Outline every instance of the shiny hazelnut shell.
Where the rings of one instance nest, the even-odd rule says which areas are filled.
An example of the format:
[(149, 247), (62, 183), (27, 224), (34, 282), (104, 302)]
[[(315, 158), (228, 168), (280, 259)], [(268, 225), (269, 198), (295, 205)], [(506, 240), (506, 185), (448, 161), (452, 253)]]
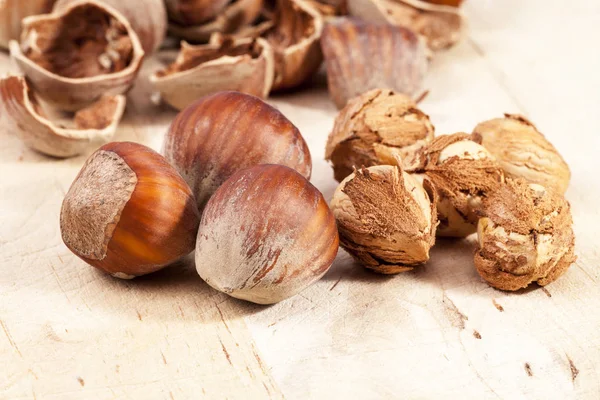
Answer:
[(129, 278), (154, 272), (184, 256), (193, 250), (199, 221), (199, 214), (190, 188), (176, 171), (161, 155), (143, 145), (129, 142), (114, 142), (103, 146), (91, 155), (74, 181), (63, 202), (60, 219), (61, 230), (63, 241), (72, 252), (89, 264), (119, 278)]
[(219, 92), (200, 99), (179, 113), (173, 122), (165, 138), (163, 153), (168, 161), (173, 165), (189, 184), (201, 209), (219, 186), (239, 170), (260, 164), (281, 164), (297, 170), (304, 178), (310, 178), (312, 165), (309, 149), (298, 129), (278, 110), (256, 97), (238, 92)]
[(200, 276), (211, 286), (234, 297), (261, 304), (271, 304), (293, 296), (323, 276), (332, 264), (337, 254), (339, 241), (334, 217), (321, 193), (302, 176), (290, 168), (279, 165), (260, 165), (237, 172), (219, 188), (208, 202), (203, 214), (198, 235), (196, 250), (196, 267)]

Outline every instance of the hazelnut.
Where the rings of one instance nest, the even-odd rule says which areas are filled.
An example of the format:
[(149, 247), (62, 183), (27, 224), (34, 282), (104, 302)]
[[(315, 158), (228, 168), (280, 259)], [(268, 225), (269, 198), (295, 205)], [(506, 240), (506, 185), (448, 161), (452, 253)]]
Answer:
[(236, 40), (215, 36), (209, 45), (192, 46), (183, 41), (180, 54), (175, 62), (164, 69), (151, 76), (150, 81), (165, 101), (174, 107), (181, 110), (201, 97), (218, 91), (229, 90), (237, 91), (263, 98), (267, 97), (273, 82), (274, 64), (273, 51), (268, 42), (261, 38)]
[(232, 175), (239, 170), (259, 164), (281, 164), (293, 168), (306, 178), (310, 178), (312, 166), (310, 152), (298, 129), (279, 111), (256, 97), (236, 92), (219, 92), (201, 99), (184, 109), (174, 120), (165, 138), (163, 153), (167, 159), (179, 172), (189, 184), (197, 200), (199, 209), (202, 209), (215, 190)]
[(123, 95), (101, 97), (98, 101), (66, 118), (54, 110), (44, 108), (37, 98), (34, 92), (30, 90), (24, 77), (20, 76), (10, 76), (0, 80), (0, 114), (5, 116), (5, 128), (20, 138), (29, 147), (41, 153), (57, 157), (70, 157), (80, 154), (93, 145), (103, 144), (111, 139), (123, 114), (126, 101)]
[(272, 304), (293, 296), (321, 278), (333, 263), (337, 253), (339, 243), (335, 220), (321, 193), (301, 175), (288, 167), (277, 165), (260, 165), (237, 172), (220, 187), (208, 202), (204, 211), (198, 234), (195, 257), (198, 273), (210, 286), (233, 297), (261, 304)]
[(329, 23), (325, 26), (321, 40), (321, 45), (325, 59), (330, 96), (338, 108), (344, 107), (349, 100), (373, 89), (386, 88), (409, 95), (415, 94), (420, 88), (428, 66), (427, 51), (425, 43), (412, 31), (403, 27), (397, 27), (387, 24), (376, 24), (348, 19), (340, 19)]
[(60, 218), (60, 224), (63, 241), (72, 252), (89, 264), (119, 278), (129, 278), (150, 273), (158, 270), (192, 251), (199, 223), (199, 215), (191, 190), (181, 177), (160, 154), (140, 144), (125, 142), (105, 144), (91, 155), (74, 181), (63, 202)]
[(569, 184), (571, 174), (568, 166), (556, 149), (532, 123), (522, 116), (517, 115), (505, 114), (505, 118), (492, 119), (478, 124), (473, 131), (473, 137), (494, 155), (505, 172), (507, 176), (515, 178), (519, 177), (531, 182), (536, 183), (553, 190), (560, 194), (564, 194)]
[(481, 218), (478, 225), (479, 248), (475, 255), (475, 265), (480, 275), (492, 286), (498, 289), (512, 291), (527, 287), (531, 283), (536, 282), (542, 286), (549, 284), (560, 277), (576, 259), (574, 252), (574, 235), (572, 227), (572, 220), (569, 203), (560, 195), (537, 184), (529, 183), (521, 179), (507, 179), (506, 183), (483, 201), (484, 213), (485, 217)]
[(341, 246), (365, 267), (384, 274), (393, 274), (410, 270), (415, 266), (428, 261), (430, 248), (434, 245), (437, 222), (435, 207), (435, 195), (426, 179), (422, 185), (399, 167), (386, 165), (360, 169), (346, 178), (336, 189), (331, 204), (338, 226)]
[(396, 165), (398, 159), (404, 158), (432, 140), (434, 136), (434, 127), (431, 123), (428, 116), (418, 109), (415, 103), (408, 97), (390, 90), (382, 89), (375, 89), (353, 99), (341, 110), (335, 121), (334, 127), (328, 138), (325, 155), (327, 160), (331, 161), (333, 166), (335, 179), (341, 181), (354, 171), (354, 167), (368, 167), (378, 165)]
[(0, 5), (0, 49), (4, 48), (8, 48), (9, 41), (18, 39), (21, 31), (21, 23), (22, 19), (28, 16), (47, 13), (52, 9), (53, 0), (1, 0)]
[(412, 173), (417, 178), (421, 180), (425, 177), (429, 179), (436, 191), (438, 200), (436, 205), (439, 224), (436, 234), (440, 236), (465, 237), (475, 232), (482, 199), (489, 193), (497, 188), (503, 180), (502, 170), (491, 154), (482, 146), (471, 140), (471, 136), (463, 133), (439, 136), (431, 143), (408, 158), (404, 164), (407, 172)]
[(348, 6), (349, 14), (370, 22), (387, 23), (398, 26), (402, 26), (412, 30), (425, 38), (430, 49), (434, 51), (450, 47), (460, 40), (464, 32), (465, 18), (458, 8), (446, 5), (440, 5), (418, 0), (348, 0)]
[(21, 44), (11, 40), (9, 47), (12, 56), (27, 78), (30, 85), (44, 100), (57, 109), (69, 111), (77, 111), (94, 103), (107, 94), (114, 95), (126, 93), (133, 84), (142, 62), (144, 54), (140, 41), (127, 19), (113, 8), (98, 0), (87, 0), (70, 4), (50, 14), (28, 17), (23, 20), (23, 28)]

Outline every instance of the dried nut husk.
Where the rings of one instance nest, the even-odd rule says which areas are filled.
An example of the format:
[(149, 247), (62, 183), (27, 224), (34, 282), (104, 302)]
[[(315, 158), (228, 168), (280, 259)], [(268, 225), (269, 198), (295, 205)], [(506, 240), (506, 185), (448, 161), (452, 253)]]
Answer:
[(409, 28), (426, 38), (429, 48), (435, 51), (450, 47), (458, 42), (463, 35), (465, 23), (465, 17), (459, 9), (451, 6), (431, 4), (420, 0), (348, 0), (348, 7), (350, 15), (358, 17), (367, 21), (388, 23)]
[(200, 24), (214, 19), (217, 15), (223, 11), (232, 0), (165, 0), (168, 13), (169, 19), (183, 26), (191, 26)]
[(168, 30), (171, 35), (191, 42), (208, 42), (213, 33), (231, 34), (252, 23), (261, 13), (264, 2), (264, 0), (238, 0), (230, 3), (213, 19), (202, 24), (191, 26), (184, 26), (170, 21)]
[(321, 42), (327, 69), (329, 93), (338, 108), (344, 107), (349, 100), (370, 90), (380, 88), (389, 88), (408, 95), (415, 94), (420, 88), (428, 66), (427, 49), (422, 39), (408, 29), (387, 24), (375, 24), (349, 19), (340, 19), (335, 22), (329, 22), (324, 29)]
[(272, 29), (266, 32), (264, 36), (274, 49), (275, 57), (275, 74), (273, 86), (273, 90), (282, 90), (295, 88), (303, 83), (317, 71), (322, 61), (322, 54), (319, 42), (323, 28), (323, 18), (318, 11), (302, 0), (277, 0), (274, 19), (275, 23)]
[(434, 245), (437, 222), (435, 207), (435, 195), (425, 179), (425, 188), (411, 176), (403, 171), (397, 166), (375, 166), (358, 170), (346, 178), (337, 188), (331, 202), (331, 208), (337, 220), (341, 246), (365, 267), (384, 274), (393, 274), (410, 270), (415, 266), (428, 261), (430, 248)]
[(21, 23), (22, 19), (28, 16), (47, 13), (51, 11), (54, 0), (2, 0), (0, 3), (0, 48), (8, 48), (9, 41), (18, 39), (21, 31)]
[(273, 51), (268, 42), (261, 38), (234, 40), (230, 38), (222, 38), (216, 42), (206, 45), (193, 46), (183, 41), (180, 54), (175, 62), (166, 68), (152, 75), (149, 79), (155, 90), (161, 93), (161, 97), (170, 105), (181, 110), (196, 100), (204, 96), (215, 92), (228, 90), (242, 92), (262, 98), (267, 98), (272, 85), (274, 66)]
[(76, 111), (89, 106), (105, 95), (116, 95), (125, 93), (133, 84), (143, 60), (144, 53), (138, 37), (122, 14), (105, 4), (95, 0), (83, 0), (51, 14), (29, 17), (23, 20), (23, 29), (21, 45), (15, 41), (10, 42), (10, 53), (27, 78), (33, 90), (53, 107), (68, 111)]
[[(167, 13), (163, 0), (144, 0), (143, 4), (129, 0), (98, 0), (101, 2), (113, 8), (119, 12), (127, 19), (138, 36), (144, 50), (148, 54), (150, 54), (158, 49), (165, 39), (167, 28)], [(58, 11), (82, 0), (58, 0), (53, 10)]]
[(565, 193), (568, 187), (571, 175), (569, 167), (556, 149), (533, 124), (524, 117), (519, 115), (505, 114), (505, 118), (494, 119), (478, 124), (473, 131), (474, 139), (488, 149), (496, 158), (504, 170), (507, 176), (516, 178), (520, 177), (556, 191), (561, 194)]
[(483, 203), (485, 217), (481, 218), (478, 225), (479, 248), (475, 254), (475, 265), (480, 275), (492, 286), (498, 289), (512, 291), (524, 288), (534, 282), (544, 286), (558, 279), (576, 259), (574, 252), (574, 235), (572, 227), (573, 223), (569, 204), (562, 196), (551, 190), (546, 190), (543, 186), (520, 179), (513, 180), (507, 177), (507, 182), (491, 195)]
[(353, 172), (355, 168), (368, 167), (379, 165), (396, 165), (398, 161), (413, 153), (428, 143), (433, 139), (435, 130), (427, 115), (417, 108), (413, 100), (407, 96), (387, 89), (374, 89), (349, 101), (345, 108), (341, 110), (335, 121), (334, 127), (327, 141), (325, 156), (332, 163), (335, 180), (341, 181)]
[(0, 80), (0, 116), (4, 116), (4, 128), (19, 137), (28, 146), (41, 153), (57, 157), (69, 157), (77, 155), (83, 152), (92, 145), (99, 145), (109, 141), (114, 134), (125, 109), (125, 97), (121, 95), (101, 97), (97, 102), (79, 111), (69, 120), (51, 120), (46, 114), (36, 99), (34, 93), (29, 90), (26, 80), (20, 76), (10, 76)]
[(421, 179), (425, 177), (430, 180), (437, 193), (437, 205), (438, 219), (440, 223), (436, 232), (437, 236), (460, 237), (465, 237), (475, 232), (477, 225), (482, 200), (503, 182), (503, 171), (492, 155), (482, 146), (473, 141), (470, 135), (462, 133), (457, 133), (452, 135), (445, 135), (435, 138), (433, 142), (409, 157), (404, 164), (407, 172), (414, 174), (417, 179)]

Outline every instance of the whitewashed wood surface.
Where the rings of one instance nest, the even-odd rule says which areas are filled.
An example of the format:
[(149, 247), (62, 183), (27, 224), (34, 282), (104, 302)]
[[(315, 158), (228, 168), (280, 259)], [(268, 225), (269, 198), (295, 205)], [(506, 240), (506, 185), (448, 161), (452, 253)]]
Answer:
[[(62, 197), (87, 156), (61, 161), (37, 155), (0, 127), (0, 399), (239, 399), (262, 398), (313, 399), (455, 398), (474, 399), (600, 399), (600, 188), (598, 174), (600, 170), (600, 3), (594, 0), (551, 1), (543, 0), (470, 0), (464, 5), (471, 25), (465, 42), (435, 58), (426, 84), (431, 93), (422, 104), (440, 134), (471, 130), (480, 121), (509, 112), (522, 113), (532, 119), (562, 153), (572, 168), (573, 178), (567, 196), (572, 204), (579, 259), (563, 278), (543, 289), (535, 288), (518, 293), (504, 293), (488, 287), (476, 274), (472, 259), (474, 240), (438, 241), (430, 263), (410, 273), (388, 278), (365, 272), (341, 252), (332, 269), (321, 281), (290, 300), (267, 308), (236, 301), (209, 288), (195, 273), (191, 259), (148, 277), (126, 282), (113, 279), (85, 265), (68, 251), (60, 239), (58, 218)], [(309, 143), (314, 161), (313, 181), (329, 199), (335, 187), (331, 169), (323, 159), (325, 141), (336, 112), (321, 81), (313, 89), (271, 99), (300, 129)], [(151, 59), (130, 96), (126, 115), (114, 139), (138, 141), (159, 150), (163, 135), (175, 112), (152, 104), (146, 75), (159, 65)], [(0, 75), (9, 70), (8, 56), (0, 53)]]

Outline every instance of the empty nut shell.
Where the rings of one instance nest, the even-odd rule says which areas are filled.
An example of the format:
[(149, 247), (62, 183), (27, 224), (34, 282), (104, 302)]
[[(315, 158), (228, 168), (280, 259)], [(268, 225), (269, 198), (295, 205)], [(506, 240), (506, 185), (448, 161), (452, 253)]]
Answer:
[(70, 157), (80, 154), (93, 144), (98, 145), (109, 141), (113, 135), (125, 109), (125, 97), (120, 95), (116, 96), (104, 96), (88, 107), (78, 111), (68, 123), (69, 127), (63, 127), (65, 121), (54, 121), (48, 117), (38, 102), (33, 92), (29, 90), (27, 83), (23, 77), (13, 76), (0, 80), (0, 115), (4, 115), (7, 130), (18, 136), (26, 145), (39, 152), (56, 157)]
[(226, 39), (206, 45), (193, 46), (183, 42), (180, 54), (175, 62), (166, 68), (152, 75), (150, 80), (156, 90), (160, 92), (163, 99), (177, 109), (183, 109), (194, 101), (204, 96), (215, 92), (229, 90), (242, 92), (262, 98), (267, 98), (272, 85), (274, 67), (273, 52), (271, 47), (264, 39), (242, 39), (238, 40)]
[(202, 210), (210, 197), (221, 184), (237, 171), (259, 164), (281, 164), (297, 170), (303, 177), (310, 178), (312, 165), (309, 150), (298, 129), (279, 111), (256, 97), (236, 92), (219, 92), (201, 99), (184, 109), (174, 120), (165, 138), (164, 153), (167, 159), (179, 172), (189, 184), (198, 202), (198, 207)]
[(408, 29), (387, 24), (373, 24), (355, 20), (343, 19), (335, 22), (329, 22), (324, 29), (321, 42), (327, 69), (329, 93), (338, 108), (344, 107), (349, 100), (372, 89), (387, 88), (409, 95), (416, 93), (420, 88), (428, 66), (427, 49), (423, 41), (413, 32)]
[(128, 22), (118, 11), (100, 1), (88, 0), (71, 4), (64, 8), (51, 14), (29, 17), (23, 20), (23, 29), (21, 46), (13, 40), (10, 44), (11, 54), (37, 94), (55, 108), (68, 111), (76, 111), (86, 107), (97, 101), (104, 95), (116, 95), (125, 93), (132, 85), (140, 68), (144, 53), (137, 35)]
[(475, 265), (480, 275), (492, 286), (499, 289), (512, 291), (527, 287), (531, 283), (536, 282), (543, 287), (559, 278), (576, 259), (574, 252), (574, 235), (572, 227), (572, 220), (569, 203), (560, 195), (537, 184), (529, 183), (522, 179), (512, 180), (507, 178), (507, 182), (483, 202), (485, 217), (480, 219), (478, 226), (479, 249), (475, 254)]
[(198, 235), (196, 251), (196, 266), (199, 274), (210, 286), (231, 296), (261, 304), (269, 304), (278, 302), (294, 295), (322, 277), (332, 264), (336, 256), (339, 243), (335, 220), (321, 193), (302, 176), (288, 167), (277, 165), (260, 165), (236, 173), (218, 189), (205, 208)]
[(348, 7), (350, 15), (358, 17), (367, 21), (382, 23), (387, 23), (408, 28), (425, 37), (429, 48), (433, 50), (439, 50), (452, 46), (461, 39), (464, 29), (464, 16), (456, 7), (432, 4), (421, 0), (348, 0)]
[(417, 265), (428, 261), (430, 248), (434, 245), (437, 222), (435, 207), (435, 195), (429, 186), (428, 181), (424, 181), (426, 189), (412, 177), (397, 166), (375, 166), (358, 170), (346, 178), (336, 189), (331, 204), (338, 226), (341, 246), (365, 267), (384, 274), (393, 274), (411, 270)]
[(194, 249), (195, 239), (199, 223), (199, 214), (189, 187), (180, 176), (161, 155), (140, 144), (124, 142), (106, 144), (96, 151), (86, 162), (66, 195), (62, 205), (60, 223), (63, 241), (73, 253), (91, 265), (120, 278), (131, 278), (156, 271), (186, 255)]
[(412, 173), (421, 180), (425, 177), (430, 180), (437, 193), (437, 209), (439, 224), (436, 234), (440, 236), (465, 237), (475, 232), (479, 216), (482, 199), (497, 188), (503, 180), (503, 171), (492, 155), (482, 146), (471, 140), (471, 136), (463, 133), (456, 134), (440, 136), (408, 158), (404, 164), (407, 172)]
[(9, 41), (18, 39), (21, 31), (21, 23), (22, 19), (28, 16), (47, 13), (51, 11), (54, 0), (4, 0), (0, 2), (0, 48), (8, 48)]
[(407, 96), (385, 89), (375, 89), (353, 99), (341, 110), (336, 119), (334, 127), (328, 138), (325, 155), (327, 160), (331, 161), (334, 171), (334, 176), (337, 181), (341, 181), (353, 172), (355, 168), (368, 167), (379, 165), (394, 165), (431, 141), (434, 136), (434, 127), (431, 123), (428, 116), (418, 109), (415, 103)]
[(516, 178), (520, 177), (556, 191), (560, 194), (564, 194), (569, 184), (571, 174), (568, 166), (556, 149), (532, 123), (522, 116), (517, 115), (505, 114), (505, 118), (494, 119), (478, 124), (473, 131), (474, 138), (491, 152), (496, 158), (508, 176)]

